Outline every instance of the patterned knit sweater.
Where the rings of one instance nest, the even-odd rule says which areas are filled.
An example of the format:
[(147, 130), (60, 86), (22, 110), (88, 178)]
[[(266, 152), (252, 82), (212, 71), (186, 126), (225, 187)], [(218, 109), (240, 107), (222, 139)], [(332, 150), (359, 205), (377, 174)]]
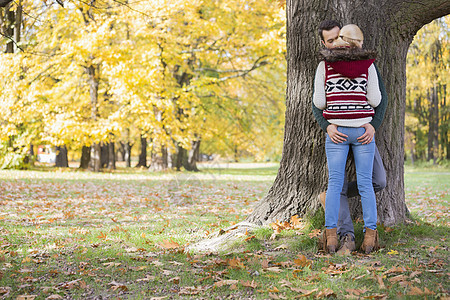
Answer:
[(381, 93), (378, 86), (378, 77), (373, 63), (375, 59), (370, 57), (372, 54), (367, 51), (359, 49), (355, 50), (351, 49), (334, 49), (323, 52), (325, 60), (320, 63), (316, 71), (314, 95), (313, 100), (316, 107), (323, 110), (323, 116), (331, 123), (339, 126), (352, 127), (359, 127), (371, 121), (374, 114), (374, 108), (381, 102)]

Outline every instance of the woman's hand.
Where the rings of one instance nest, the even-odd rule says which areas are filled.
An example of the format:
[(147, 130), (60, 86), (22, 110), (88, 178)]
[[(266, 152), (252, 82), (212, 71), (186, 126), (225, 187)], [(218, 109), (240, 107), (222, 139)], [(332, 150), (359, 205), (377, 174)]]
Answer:
[(367, 123), (361, 126), (365, 128), (365, 133), (361, 136), (357, 138), (358, 141), (363, 144), (369, 144), (373, 139), (375, 133), (375, 129), (371, 124)]
[(330, 124), (327, 128), (327, 133), (332, 141), (337, 144), (341, 143), (345, 141), (346, 141), (348, 136), (338, 131), (337, 128), (338, 126), (334, 124)]

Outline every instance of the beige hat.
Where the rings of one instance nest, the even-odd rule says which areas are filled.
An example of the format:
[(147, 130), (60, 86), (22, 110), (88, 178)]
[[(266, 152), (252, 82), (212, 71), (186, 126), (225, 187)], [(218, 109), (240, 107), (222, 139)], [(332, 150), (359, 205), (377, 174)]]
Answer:
[(339, 33), (339, 37), (333, 44), (334, 47), (356, 47), (361, 48), (363, 43), (363, 38), (364, 40), (363, 34), (361, 30), (357, 25), (353, 24), (349, 24), (342, 27)]

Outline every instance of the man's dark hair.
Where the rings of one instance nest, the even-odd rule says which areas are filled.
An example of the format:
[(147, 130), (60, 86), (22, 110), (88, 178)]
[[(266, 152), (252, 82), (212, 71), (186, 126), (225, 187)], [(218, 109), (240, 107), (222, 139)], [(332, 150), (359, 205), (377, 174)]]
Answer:
[(327, 31), (333, 29), (334, 27), (338, 27), (340, 28), (342, 27), (341, 23), (335, 20), (325, 20), (321, 22), (318, 29), (320, 38), (323, 40), (324, 40), (322, 32), (325, 30)]

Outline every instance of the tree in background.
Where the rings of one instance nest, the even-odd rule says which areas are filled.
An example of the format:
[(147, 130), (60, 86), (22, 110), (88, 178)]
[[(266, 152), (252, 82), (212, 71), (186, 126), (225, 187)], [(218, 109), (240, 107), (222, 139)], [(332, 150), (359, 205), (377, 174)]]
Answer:
[[(15, 65), (7, 70), (17, 77), (23, 69), (23, 88), (15, 80), (13, 85), (4, 85), (2, 119), (5, 125), (5, 137), (13, 137), (24, 146), (32, 143), (47, 143), (57, 146), (65, 146), (71, 151), (83, 149), (81, 166), (85, 168), (89, 160), (93, 170), (98, 171), (102, 164), (102, 147), (122, 142), (124, 151), (140, 140), (142, 145), (149, 142), (153, 163), (160, 160), (161, 168), (168, 168), (170, 160), (176, 168), (194, 169), (201, 145), (212, 144), (210, 137), (222, 139), (235, 138), (234, 144), (241, 145), (241, 138), (247, 140), (249, 153), (264, 153), (264, 141), (282, 131), (281, 118), (284, 77), (276, 74), (284, 74), (284, 14), (277, 4), (248, 1), (243, 7), (241, 1), (190, 1), (147, 1), (130, 4), (112, 1), (72, 2), (64, 6), (35, 2), (23, 2), (26, 15), (23, 24), (26, 29), (23, 40), (22, 52), (14, 57)], [(30, 120), (31, 114), (37, 114), (38, 125), (36, 130), (18, 119)], [(224, 144), (216, 143), (214, 149), (230, 155), (236, 151)], [(16, 137), (18, 128), (22, 128), (29, 138), (22, 141)], [(228, 123), (232, 128), (225, 128), (219, 136), (216, 127)], [(27, 113), (29, 103), (33, 103), (40, 108)], [(7, 152), (16, 152), (20, 147), (9, 147)]]
[(447, 103), (450, 92), (450, 50), (450, 15), (439, 19), (435, 20), (418, 31), (408, 51), (407, 62), (406, 135), (407, 151), (413, 162), (417, 159), (432, 160), (435, 164), (438, 159), (450, 159), (449, 129), (450, 109)]

